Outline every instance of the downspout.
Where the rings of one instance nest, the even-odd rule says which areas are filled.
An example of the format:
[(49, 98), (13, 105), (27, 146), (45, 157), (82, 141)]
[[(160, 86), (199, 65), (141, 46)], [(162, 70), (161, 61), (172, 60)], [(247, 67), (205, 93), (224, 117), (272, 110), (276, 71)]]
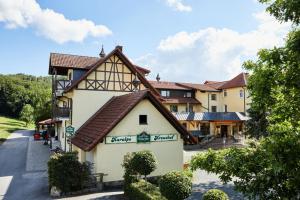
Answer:
[(207, 108), (208, 112), (210, 112), (210, 106), (209, 102), (210, 92), (208, 92), (208, 110)]
[(246, 116), (246, 101), (245, 103), (246, 99), (246, 96), (245, 89), (246, 88), (242, 87), (243, 89), (244, 103), (244, 112)]

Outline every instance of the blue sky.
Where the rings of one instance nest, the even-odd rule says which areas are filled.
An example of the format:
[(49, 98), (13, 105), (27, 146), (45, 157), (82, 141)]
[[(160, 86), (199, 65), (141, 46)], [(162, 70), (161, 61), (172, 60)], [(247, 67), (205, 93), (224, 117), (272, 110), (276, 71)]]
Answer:
[(57, 52), (93, 56), (98, 56), (102, 43), (107, 53), (117, 45), (123, 45), (125, 54), (135, 63), (149, 68), (152, 72), (149, 78), (153, 79), (159, 72), (163, 80), (191, 82), (201, 82), (207, 79), (216, 80), (222, 80), (227, 79), (242, 71), (241, 66), (243, 61), (247, 59), (254, 59), (258, 48), (269, 48), (275, 45), (281, 45), (289, 26), (288, 24), (280, 24), (266, 14), (262, 5), (252, 0), (164, 0), (74, 0), (70, 1), (64, 0), (43, 0), (39, 1), (33, 0), (0, 0), (0, 73), (6, 74), (11, 73), (22, 73), (38, 75), (46, 75), (48, 71), (49, 56), (50, 52)]

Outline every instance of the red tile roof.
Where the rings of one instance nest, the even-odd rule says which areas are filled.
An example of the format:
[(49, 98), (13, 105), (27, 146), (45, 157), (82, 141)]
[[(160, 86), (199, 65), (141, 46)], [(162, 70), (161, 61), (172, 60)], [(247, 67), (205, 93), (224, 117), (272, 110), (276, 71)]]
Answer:
[(204, 84), (210, 87), (212, 87), (216, 89), (225, 89), (239, 87), (243, 87), (247, 85), (247, 81), (248, 73), (240, 73), (240, 74), (233, 78), (233, 79), (226, 81), (219, 82), (217, 81), (205, 81)]
[(49, 125), (57, 123), (60, 123), (62, 121), (60, 120), (56, 120), (49, 118), (51, 119), (42, 120), (44, 121), (40, 121), (36, 124), (41, 125)]
[(104, 140), (105, 136), (109, 134), (114, 127), (140, 102), (144, 99), (149, 99), (150, 101), (160, 112), (174, 127), (182, 136), (186, 140), (192, 143), (196, 142), (187, 131), (176, 119), (161, 103), (149, 90), (145, 90), (120, 96), (113, 97), (103, 106), (88, 120), (76, 131), (76, 136), (72, 139), (72, 143), (85, 151), (89, 151), (93, 149), (98, 143)]
[(239, 87), (245, 87), (247, 85), (247, 81), (248, 73), (241, 73), (232, 79), (223, 84), (223, 85), (219, 88), (224, 89)]
[(179, 84), (175, 82), (159, 81), (149, 81), (149, 82), (154, 88), (161, 89), (166, 89), (183, 90), (191, 90), (192, 88), (185, 86)]
[(216, 91), (214, 92), (220, 91), (215, 88), (208, 86), (210, 85), (203, 84), (187, 83), (178, 83), (178, 84), (188, 87), (190, 87), (197, 90), (204, 91)]
[[(52, 73), (53, 68), (66, 69), (70, 69), (68, 68), (75, 69), (73, 68), (80, 69), (86, 69), (86, 70), (90, 69), (92, 65), (93, 65), (97, 62), (103, 58), (97, 57), (83, 56), (67, 54), (55, 53), (51, 53), (50, 56), (49, 70), (49, 74), (53, 74)], [(147, 69), (136, 65), (134, 65), (139, 72), (143, 74), (149, 74), (150, 72), (151, 71)]]

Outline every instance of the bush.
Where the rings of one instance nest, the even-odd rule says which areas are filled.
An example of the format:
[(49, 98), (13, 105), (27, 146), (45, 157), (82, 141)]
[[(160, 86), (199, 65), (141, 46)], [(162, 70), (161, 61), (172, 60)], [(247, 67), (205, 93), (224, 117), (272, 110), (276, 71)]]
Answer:
[(217, 189), (212, 189), (210, 190), (209, 190), (203, 195), (202, 200), (229, 200), (229, 198), (227, 194), (221, 190)]
[(134, 171), (133, 170), (131, 166), (131, 162), (133, 155), (132, 153), (127, 153), (124, 157), (122, 167), (124, 167), (124, 177), (123, 175), (124, 181), (124, 193), (127, 194), (129, 190), (130, 184), (138, 181), (137, 177), (137, 173)]
[(131, 200), (166, 200), (166, 198), (162, 196), (159, 190), (159, 188), (152, 184), (144, 180), (139, 180), (138, 182), (132, 183), (131, 183), (127, 193), (128, 198)]
[(168, 173), (161, 177), (159, 185), (162, 195), (166, 197), (167, 199), (172, 200), (182, 200), (186, 198), (191, 194), (192, 188), (192, 183), (191, 178), (186, 175), (182, 172), (174, 171)]
[(77, 156), (77, 152), (67, 152), (69, 153), (65, 153), (55, 154), (53, 155), (48, 162), (48, 167), (49, 183), (50, 189), (53, 185), (54, 186), (58, 188), (63, 192), (67, 192), (76, 191), (82, 189), (83, 187), (84, 182), (88, 180), (89, 179), (90, 171), (90, 165), (86, 163), (80, 163), (78, 160)]
[(153, 153), (147, 150), (143, 150), (145, 151), (134, 152), (132, 157), (130, 163), (132, 170), (136, 172), (141, 175), (144, 175), (145, 177), (155, 170), (157, 167), (157, 161)]

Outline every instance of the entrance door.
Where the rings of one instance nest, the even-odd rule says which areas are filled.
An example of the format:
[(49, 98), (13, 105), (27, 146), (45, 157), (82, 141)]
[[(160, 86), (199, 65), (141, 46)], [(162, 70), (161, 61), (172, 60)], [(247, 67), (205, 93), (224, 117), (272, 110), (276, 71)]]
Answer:
[(227, 137), (228, 135), (228, 126), (226, 125), (221, 125), (221, 137)]

